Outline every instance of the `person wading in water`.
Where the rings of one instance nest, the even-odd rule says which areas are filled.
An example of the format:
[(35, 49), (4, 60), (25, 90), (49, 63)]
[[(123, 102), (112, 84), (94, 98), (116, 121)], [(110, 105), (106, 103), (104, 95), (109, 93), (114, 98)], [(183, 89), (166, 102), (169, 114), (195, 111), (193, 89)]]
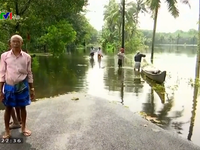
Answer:
[(97, 51), (97, 57), (99, 65), (99, 68), (101, 68), (101, 59), (103, 56), (101, 48), (99, 47)]
[(121, 48), (119, 53), (117, 54), (118, 56), (118, 67), (121, 68), (124, 60), (125, 55), (124, 54), (124, 48)]
[(135, 63), (134, 68), (134, 70), (138, 69), (136, 70), (140, 71), (140, 69), (142, 57), (146, 57), (146, 55), (142, 54), (138, 51), (134, 58)]

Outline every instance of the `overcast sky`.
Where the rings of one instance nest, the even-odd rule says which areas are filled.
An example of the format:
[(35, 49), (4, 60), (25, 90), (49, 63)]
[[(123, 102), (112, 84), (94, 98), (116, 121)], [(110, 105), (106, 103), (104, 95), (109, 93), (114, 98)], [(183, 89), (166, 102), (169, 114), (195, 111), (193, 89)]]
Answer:
[[(157, 24), (157, 31), (164, 32), (173, 32), (177, 30), (181, 30), (186, 31), (193, 28), (194, 29), (198, 29), (198, 25), (197, 24), (198, 20), (198, 16), (199, 2), (196, 0), (191, 0), (190, 2), (191, 6), (191, 10), (187, 5), (179, 3), (178, 7), (179, 9), (180, 14), (178, 18), (174, 19), (169, 13), (167, 9), (167, 5), (164, 0), (161, 7), (159, 10), (159, 12)], [(90, 22), (92, 26), (98, 30), (101, 30), (103, 25), (103, 15), (104, 5), (109, 3), (107, 2), (110, 0), (88, 0), (89, 4), (87, 8), (89, 10), (86, 16)], [(147, 29), (152, 30), (153, 28), (153, 19), (147, 14), (140, 14), (139, 18), (140, 22), (140, 28), (143, 29)], [(180, 2), (180, 0), (176, 1)], [(119, 1), (121, 0), (116, 0)]]

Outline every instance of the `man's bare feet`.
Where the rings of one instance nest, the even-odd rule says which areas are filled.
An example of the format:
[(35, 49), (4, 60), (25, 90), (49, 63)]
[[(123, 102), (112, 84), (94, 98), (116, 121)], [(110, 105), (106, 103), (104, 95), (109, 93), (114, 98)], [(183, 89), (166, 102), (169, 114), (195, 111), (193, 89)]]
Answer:
[(2, 137), (3, 139), (7, 139), (11, 137), (10, 131), (6, 131), (4, 135)]
[(23, 130), (22, 129), (22, 134), (27, 137), (28, 136), (32, 135), (31, 134), (31, 131), (27, 129)]

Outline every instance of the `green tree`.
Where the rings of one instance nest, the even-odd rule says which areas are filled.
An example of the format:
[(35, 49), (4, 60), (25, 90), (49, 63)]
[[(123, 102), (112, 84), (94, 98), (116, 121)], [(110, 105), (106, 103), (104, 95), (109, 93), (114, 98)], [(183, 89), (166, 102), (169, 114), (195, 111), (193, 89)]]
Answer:
[[(114, 0), (110, 0), (108, 5), (105, 6), (104, 17), (105, 25), (104, 23), (102, 34), (102, 46), (108, 51), (112, 51), (113, 53), (113, 49), (121, 47), (120, 46), (121, 39), (122, 17), (122, 7), (121, 3), (116, 3), (116, 1)], [(141, 33), (137, 30), (136, 24), (137, 20), (136, 15), (137, 17), (138, 12), (136, 3), (132, 2), (126, 4), (125, 17), (125, 42), (126, 52), (128, 49), (128, 52), (134, 51), (142, 46), (143, 42), (143, 38)]]
[[(155, 45), (158, 44), (162, 43), (163, 44), (170, 44), (170, 41), (168, 40), (170, 37), (170, 36), (174, 38), (175, 40), (176, 38), (176, 42), (173, 43), (176, 44), (174, 43), (183, 44), (197, 44), (197, 40), (198, 32), (199, 31), (195, 30), (192, 29), (188, 31), (184, 31), (178, 30), (172, 33), (158, 32), (156, 34), (157, 36), (155, 38)], [(151, 42), (150, 42), (152, 38), (152, 31), (150, 30), (141, 30), (141, 31), (146, 39), (146, 41), (150, 41), (145, 43), (148, 45), (150, 45)]]
[[(6, 1), (0, 0), (1, 5), (0, 7), (2, 11), (9, 12), (13, 13), (13, 20), (1, 20), (0, 25), (1, 29), (0, 34), (1, 35), (0, 40), (5, 45), (0, 47), (6, 47), (7, 41), (13, 33), (19, 33), (24, 39), (24, 48), (28, 48), (29, 51), (36, 52), (36, 51), (40, 52), (41, 50), (45, 52), (50, 51), (57, 55), (65, 50), (65, 46), (73, 44), (77, 46), (83, 44), (83, 41), (91, 42), (91, 38), (95, 39), (94, 36), (96, 34), (96, 30), (90, 25), (88, 21), (82, 13), (84, 12), (84, 8), (87, 4), (87, 0), (73, 0), (75, 1), (67, 0), (60, 0), (59, 2), (55, 0), (42, 1), (32, 0), (4, 0)], [(56, 35), (56, 32), (60, 33), (57, 39), (54, 39), (51, 37)], [(69, 27), (69, 30), (64, 28), (64, 26)], [(17, 14), (20, 18), (16, 18)], [(56, 51), (55, 47), (59, 47)], [(61, 34), (62, 30), (64, 34)], [(63, 38), (67, 36), (67, 39)]]
[[(147, 4), (152, 12), (153, 13), (154, 25), (153, 30), (152, 43), (151, 56), (151, 60), (153, 63), (153, 60), (154, 47), (155, 39), (156, 29), (157, 21), (158, 11), (161, 5), (161, 1), (159, 0), (147, 0)], [(177, 6), (177, 1), (175, 0), (167, 0), (168, 10), (172, 15), (174, 18), (175, 16), (175, 18), (179, 16), (179, 12)]]
[(61, 21), (54, 25), (53, 25), (47, 28), (47, 33), (40, 38), (40, 40), (42, 44), (46, 43), (47, 44), (51, 47), (51, 51), (53, 54), (54, 55), (64, 53), (66, 44), (74, 41), (76, 36), (76, 33), (73, 28), (72, 25), (65, 21)]

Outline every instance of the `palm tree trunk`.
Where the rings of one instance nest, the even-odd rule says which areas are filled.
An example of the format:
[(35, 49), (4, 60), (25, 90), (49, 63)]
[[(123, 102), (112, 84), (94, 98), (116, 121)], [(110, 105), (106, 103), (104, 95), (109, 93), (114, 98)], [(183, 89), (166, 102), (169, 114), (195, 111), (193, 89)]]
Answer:
[[(192, 138), (194, 124), (196, 113), (197, 102), (198, 88), (199, 88), (197, 84), (199, 81), (200, 64), (200, 5), (199, 7), (199, 21), (198, 26), (199, 24), (198, 29), (198, 42), (197, 55), (196, 62), (195, 77), (194, 93), (193, 98), (193, 107), (192, 116), (190, 122), (189, 133), (187, 138), (191, 141), (191, 136)], [(200, 4), (200, 0), (199, 0), (199, 4)]]
[[(200, 6), (199, 9), (199, 21), (198, 26), (199, 24), (198, 29), (198, 41), (197, 56), (196, 61), (195, 76), (194, 94), (193, 97), (193, 105), (192, 116), (190, 122), (189, 133), (187, 138), (191, 141), (191, 136), (192, 138), (194, 124), (195, 120), (196, 112), (197, 103), (198, 87), (199, 89), (198, 85), (199, 81), (200, 63)], [(200, 4), (200, 0), (199, 0), (199, 4)]]
[[(16, 16), (19, 16), (19, 9), (18, 4), (18, 0), (15, 1), (15, 2)], [(17, 20), (15, 27), (15, 32), (18, 33), (19, 31), (19, 21)]]
[[(200, 66), (200, 8), (199, 8), (199, 21), (198, 24), (199, 26), (198, 26), (198, 49), (197, 49), (197, 60), (196, 60), (197, 62), (196, 62), (196, 70), (198, 70), (199, 67)], [(196, 71), (196, 76), (198, 76), (199, 77), (199, 71)], [(200, 3), (200, 0), (199, 0), (199, 3)], [(200, 7), (200, 6), (199, 7)]]
[(121, 48), (124, 48), (124, 36), (125, 32), (124, 34), (125, 24), (125, 0), (122, 0), (122, 7), (123, 5), (122, 10), (122, 43)]
[(195, 121), (196, 114), (197, 104), (197, 99), (199, 87), (198, 88), (199, 76), (200, 67), (198, 62), (196, 65), (196, 67), (197, 67), (195, 71), (196, 71), (195, 78), (195, 82), (193, 94), (193, 106), (192, 115), (190, 121), (189, 133), (187, 138), (190, 142), (191, 140), (191, 138), (193, 134), (193, 130)]
[(155, 11), (154, 22), (153, 32), (152, 43), (151, 56), (151, 63), (153, 63), (153, 59), (154, 49), (155, 38), (156, 30), (157, 21), (158, 9), (158, 5)]

